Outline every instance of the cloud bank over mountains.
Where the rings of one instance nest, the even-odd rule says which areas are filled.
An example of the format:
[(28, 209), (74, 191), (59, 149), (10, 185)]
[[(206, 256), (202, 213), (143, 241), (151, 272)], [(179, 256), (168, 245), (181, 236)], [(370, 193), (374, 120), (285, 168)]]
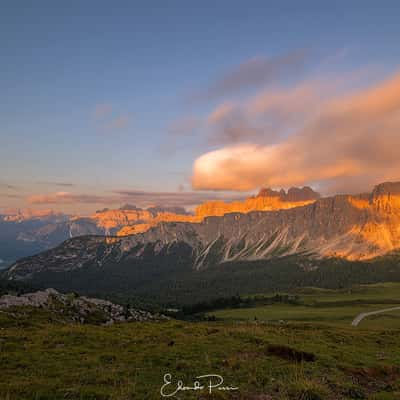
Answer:
[(221, 103), (207, 118), (214, 142), (224, 144), (220, 148), (207, 152), (196, 159), (193, 166), (192, 185), (196, 190), (253, 190), (261, 186), (284, 187), (295, 185), (315, 185), (328, 191), (360, 191), (380, 181), (400, 179), (400, 158), (397, 153), (400, 146), (400, 73), (385, 80), (361, 89), (341, 93), (335, 90), (335, 82), (323, 81), (303, 82), (293, 87), (263, 91), (241, 103)]

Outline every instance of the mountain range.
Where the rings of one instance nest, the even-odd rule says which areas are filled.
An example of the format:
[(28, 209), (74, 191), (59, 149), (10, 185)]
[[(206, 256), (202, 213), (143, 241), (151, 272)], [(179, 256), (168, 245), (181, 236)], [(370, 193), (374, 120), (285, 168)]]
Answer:
[(215, 215), (223, 215), (230, 212), (247, 212), (255, 210), (268, 210), (286, 208), (302, 205), (317, 199), (319, 195), (309, 188), (290, 188), (287, 193), (283, 191), (279, 192), (268, 189), (261, 190), (259, 194), (242, 202), (225, 203), (221, 201), (212, 201), (203, 203), (191, 214), (181, 207), (172, 207), (154, 206), (143, 209), (127, 204), (117, 209), (102, 209), (89, 216), (70, 216), (48, 210), (39, 211), (29, 210), (13, 210), (0, 216), (0, 261), (0, 268), (19, 258), (52, 248), (69, 238), (86, 235), (123, 236), (144, 232), (162, 222), (201, 222), (205, 217)]
[[(264, 191), (260, 194), (239, 204), (230, 204), (233, 211), (222, 215), (200, 215), (199, 210), (211, 210), (211, 206), (201, 205), (194, 215), (182, 215), (183, 221), (160, 221), (143, 232), (125, 236), (102, 236), (88, 235), (69, 239), (57, 247), (32, 257), (19, 260), (5, 273), (8, 279), (26, 280), (43, 284), (52, 284), (55, 288), (95, 292), (104, 290), (114, 292), (139, 293), (144, 290), (153, 293), (160, 290), (166, 290), (175, 293), (188, 290), (188, 281), (208, 287), (215, 286), (212, 292), (214, 296), (229, 285), (225, 282), (221, 287), (221, 280), (231, 279), (236, 273), (243, 277), (234, 284), (235, 291), (243, 283), (248, 282), (252, 291), (268, 287), (272, 284), (270, 280), (285, 282), (282, 287), (300, 279), (306, 282), (324, 270), (325, 278), (320, 276), (322, 286), (327, 284), (325, 265), (350, 265), (349, 270), (335, 268), (335, 273), (336, 285), (340, 284), (340, 274), (371, 269), (363, 276), (369, 280), (380, 274), (370, 274), (375, 261), (381, 266), (383, 257), (391, 257), (390, 267), (396, 269), (385, 272), (397, 274), (399, 270), (396, 252), (400, 247), (400, 183), (383, 183), (375, 187), (372, 192), (358, 195), (339, 195), (321, 198), (315, 193), (314, 198), (300, 199), (298, 205), (288, 199), (290, 193)], [(263, 203), (264, 211), (248, 211), (247, 205)], [(275, 200), (281, 203), (280, 208), (274, 209), (272, 205)], [(221, 212), (227, 204), (218, 204), (217, 211)], [(353, 281), (348, 276), (346, 282)], [(147, 288), (154, 287), (154, 292)]]

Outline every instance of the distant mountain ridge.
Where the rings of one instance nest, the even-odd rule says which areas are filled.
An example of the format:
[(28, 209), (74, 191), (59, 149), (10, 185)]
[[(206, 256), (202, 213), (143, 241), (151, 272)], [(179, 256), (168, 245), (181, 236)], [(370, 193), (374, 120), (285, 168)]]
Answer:
[[(23, 235), (32, 232), (37, 232), (47, 226), (63, 226), (68, 219), (68, 216), (46, 211), (35, 212), (31, 210), (17, 210), (0, 215), (0, 269), (2, 269), (19, 258), (34, 254), (44, 250), (48, 247), (39, 241), (32, 239), (24, 240)], [(67, 237), (65, 232), (56, 238), (53, 234), (53, 243), (58, 244)]]
[(0, 215), (0, 219), (4, 221), (11, 222), (15, 222), (19, 223), (31, 220), (48, 220), (50, 221), (56, 219), (61, 219), (66, 217), (64, 214), (55, 212), (52, 210), (34, 210), (27, 208), (29, 209), (17, 209), (7, 210)]
[(204, 203), (197, 208), (194, 215), (189, 213), (182, 207), (149, 206), (146, 210), (127, 203), (118, 209), (102, 209), (87, 217), (70, 216), (48, 210), (15, 210), (0, 216), (0, 238), (3, 238), (3, 250), (0, 242), (0, 258), (9, 261), (13, 261), (18, 258), (51, 248), (70, 238), (86, 235), (124, 236), (144, 232), (162, 222), (185, 222), (200, 223), (206, 216), (217, 215), (223, 215), (232, 211), (241, 212), (249, 212), (255, 210), (266, 210), (295, 207), (309, 203), (311, 198), (319, 198), (318, 194), (307, 188), (300, 189), (292, 188), (287, 193), (283, 191), (278, 192), (268, 189), (260, 191), (259, 195), (240, 202), (225, 203), (220, 201)]

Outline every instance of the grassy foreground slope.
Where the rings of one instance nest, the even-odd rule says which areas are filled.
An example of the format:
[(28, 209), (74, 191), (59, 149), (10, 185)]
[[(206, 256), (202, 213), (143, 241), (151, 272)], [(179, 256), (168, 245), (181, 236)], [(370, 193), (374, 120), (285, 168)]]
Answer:
[[(129, 323), (106, 326), (72, 324), (43, 310), (24, 309), (0, 314), (0, 399), (86, 399), (159, 399), (164, 374), (171, 373), (175, 382), (181, 378), (189, 386), (198, 375), (218, 374), (224, 377), (226, 384), (238, 386), (240, 390), (229, 393), (214, 391), (211, 397), (205, 392), (182, 392), (173, 399), (233, 399), (260, 400), (283, 399), (314, 400), (366, 399), (385, 400), (400, 398), (400, 329), (376, 328), (372, 330), (332, 324), (293, 322), (268, 324), (257, 321), (232, 322), (226, 321), (192, 323), (179, 321), (148, 323)], [(336, 293), (341, 302), (343, 293)]]

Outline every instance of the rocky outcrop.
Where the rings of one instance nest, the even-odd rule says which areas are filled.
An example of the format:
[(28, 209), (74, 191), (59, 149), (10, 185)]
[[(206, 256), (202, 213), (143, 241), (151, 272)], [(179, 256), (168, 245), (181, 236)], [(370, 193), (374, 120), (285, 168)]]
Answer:
[(169, 206), (171, 207), (157, 206), (152, 206), (147, 208), (147, 210), (153, 214), (155, 216), (156, 216), (161, 213), (167, 213), (179, 215), (191, 215), (182, 207), (175, 207)]
[(316, 200), (320, 198), (320, 195), (311, 188), (310, 187), (306, 187), (300, 188), (293, 187), (288, 190), (288, 191), (284, 197), (284, 200), (290, 202), (294, 202)]
[(98, 322), (109, 325), (118, 322), (126, 322), (137, 321), (139, 322), (161, 320), (167, 319), (167, 317), (158, 315), (154, 315), (146, 311), (129, 308), (101, 299), (78, 296), (74, 294), (63, 294), (51, 288), (44, 290), (18, 296), (10, 295), (4, 295), (0, 297), (0, 311), (10, 310), (15, 311), (22, 307), (28, 307), (46, 309), (64, 317), (65, 319), (80, 323), (93, 322)]
[(295, 187), (291, 187), (286, 193), (285, 190), (275, 191), (269, 188), (264, 188), (259, 191), (257, 197), (277, 197), (283, 202), (300, 202), (314, 200), (314, 201), (320, 198), (319, 193), (315, 192), (312, 188), (308, 187), (299, 188)]

